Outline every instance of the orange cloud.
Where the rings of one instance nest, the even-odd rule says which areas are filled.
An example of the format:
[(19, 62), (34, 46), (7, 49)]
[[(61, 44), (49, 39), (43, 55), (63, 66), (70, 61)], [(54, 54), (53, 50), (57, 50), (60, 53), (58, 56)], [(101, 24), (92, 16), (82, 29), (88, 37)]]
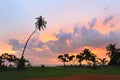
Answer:
[(40, 33), (39, 37), (38, 35), (39, 39), (40, 40), (44, 42), (51, 40), (56, 40), (55, 36), (51, 35), (53, 34), (45, 33), (46, 34), (42, 33), (43, 34)]

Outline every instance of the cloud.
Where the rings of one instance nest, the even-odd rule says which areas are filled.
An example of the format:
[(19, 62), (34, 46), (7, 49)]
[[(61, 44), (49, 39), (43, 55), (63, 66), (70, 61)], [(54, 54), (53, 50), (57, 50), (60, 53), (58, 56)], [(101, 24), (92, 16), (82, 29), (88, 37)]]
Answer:
[[(25, 58), (29, 60), (32, 64), (33, 65), (46, 64), (50, 64), (50, 60), (57, 57), (57, 55), (53, 54), (49, 48), (47, 48), (46, 44), (38, 39), (39, 38), (35, 38), (38, 36), (31, 38), (26, 48), (25, 55), (24, 53)], [(20, 41), (16, 39), (10, 39), (8, 42), (8, 44), (12, 46), (12, 50), (16, 51), (16, 56), (20, 57), (24, 46), (25, 42), (21, 42), (20, 44)], [(53, 64), (52, 62), (51, 64)]]
[[(78, 36), (74, 38), (74, 40), (72, 41), (72, 44), (74, 46), (77, 45), (76, 48), (79, 48), (79, 47), (84, 47), (84, 46), (92, 46), (92, 47), (97, 46), (97, 44), (99, 44), (100, 45), (99, 43), (101, 42), (98, 43), (99, 40), (102, 38), (102, 34), (99, 33), (99, 31), (90, 28), (90, 29), (88, 29), (85, 26), (81, 27), (80, 34), (78, 34)], [(97, 43), (97, 44), (96, 43)]]
[(10, 39), (8, 42), (8, 44), (13, 46), (12, 49), (13, 50), (21, 50), (19, 49), (23, 48), (24, 44), (19, 42), (19, 40), (15, 39)]
[(116, 25), (112, 24), (110, 26), (111, 28), (115, 26)]
[(107, 16), (103, 22), (103, 25), (105, 25), (110, 21), (115, 18), (113, 17), (115, 16), (109, 16), (108, 18)]
[(102, 34), (98, 31), (94, 29), (88, 28), (86, 26), (82, 25), (83, 26), (75, 26), (73, 30), (73, 32), (59, 32), (57, 35), (56, 33), (57, 37), (56, 35), (57, 40), (48, 41), (47, 44), (50, 49), (53, 53), (64, 53), (75, 52), (77, 50), (86, 46), (96, 48), (104, 47), (109, 44), (112, 43), (119, 43), (120, 37), (119, 38), (120, 30), (116, 31), (110, 31), (110, 32), (106, 34)]
[(88, 24), (90, 26), (91, 30), (95, 25), (97, 21), (94, 17)]
[(71, 36), (72, 38), (71, 33), (63, 31), (62, 29), (58, 34), (55, 35), (56, 37), (57, 38), (61, 41), (66, 41), (66, 40), (71, 38)]
[[(43, 53), (43, 50), (45, 53), (49, 52), (47, 53), (59, 54), (64, 53), (75, 52), (77, 50), (86, 46), (90, 47), (99, 48), (104, 46), (110, 43), (118, 43), (120, 39), (119, 34), (120, 34), (120, 30), (116, 31), (110, 31), (110, 32), (106, 34), (102, 34), (98, 31), (95, 29), (85, 27), (87, 26), (81, 25), (75, 25), (72, 32), (68, 32), (64, 30), (60, 30), (58, 33), (54, 35), (56, 38), (56, 40), (50, 40), (46, 42), (43, 42), (38, 39), (39, 38), (34, 38), (30, 40), (28, 44), (26, 49), (29, 51), (32, 51), (34, 53)], [(25, 43), (26, 42), (20, 43), (20, 41), (16, 39), (10, 39), (9, 42), (10, 45), (12, 45), (12, 49), (15, 50), (21, 50), (23, 47)]]
[(96, 48), (97, 47), (98, 48), (106, 45), (110, 43), (115, 43), (119, 42), (120, 37), (118, 37), (120, 32), (120, 31), (111, 31), (107, 34), (102, 34), (98, 31), (94, 29), (87, 29), (84, 25), (81, 29), (81, 34), (76, 37), (72, 42), (72, 43), (74, 46), (77, 45), (76, 48), (87, 46), (91, 47), (95, 47)]
[(59, 32), (59, 33), (55, 35), (57, 39), (57, 40), (48, 41), (46, 44), (47, 44), (47, 45), (53, 53), (63, 53), (68, 52), (70, 48), (69, 44), (69, 40), (71, 40), (72, 36), (72, 34), (68, 32), (62, 31)]
[[(29, 44), (28, 42), (28, 47), (31, 48), (42, 48), (40, 49), (44, 48), (45, 44), (45, 43), (41, 41), (37, 38), (33, 37), (35, 38), (30, 39)], [(37, 36), (36, 35), (36, 37), (37, 37)]]

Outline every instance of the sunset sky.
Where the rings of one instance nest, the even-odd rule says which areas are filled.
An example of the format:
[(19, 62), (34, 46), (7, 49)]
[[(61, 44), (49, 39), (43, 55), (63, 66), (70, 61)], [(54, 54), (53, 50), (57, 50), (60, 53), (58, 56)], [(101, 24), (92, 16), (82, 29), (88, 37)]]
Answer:
[(8, 52), (9, 53), (14, 54), (19, 57), (20, 57), (21, 54), (25, 43), (30, 34), (34, 31), (35, 27), (35, 23), (36, 21), (35, 17), (43, 16), (47, 22), (47, 27), (44, 31), (36, 32), (32, 37), (28, 44), (25, 54), (25, 58), (29, 60), (33, 65), (37, 65), (42, 64), (48, 65), (61, 64), (58, 60), (57, 57), (58, 55), (67, 53), (72, 54), (78, 54), (85, 48), (89, 48), (92, 52), (96, 54), (100, 57), (105, 57), (106, 53), (105, 46), (106, 46), (110, 43), (116, 43), (118, 48), (120, 45), (120, 0), (0, 0), (0, 54)]

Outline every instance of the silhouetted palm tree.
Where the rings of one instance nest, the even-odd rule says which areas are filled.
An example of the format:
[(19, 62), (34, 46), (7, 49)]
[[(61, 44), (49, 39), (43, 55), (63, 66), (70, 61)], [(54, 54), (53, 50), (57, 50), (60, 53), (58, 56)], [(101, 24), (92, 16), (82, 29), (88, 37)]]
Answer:
[(109, 44), (106, 48), (107, 52), (106, 56), (107, 54), (110, 58), (109, 66), (110, 65), (120, 65), (120, 49), (118, 48), (117, 50), (116, 45), (117, 44)]
[(113, 54), (116, 50), (116, 44), (108, 44), (110, 45), (106, 46), (107, 54), (105, 55), (108, 55), (111, 59), (113, 56)]
[(68, 59), (69, 59), (69, 54), (64, 54), (64, 57)]
[(64, 57), (67, 61), (67, 66), (69, 61), (70, 63), (69, 58), (70, 57), (68, 53), (64, 54)]
[(108, 55), (110, 58), (109, 65), (116, 65), (117, 64), (117, 60), (115, 59), (116, 49), (116, 44), (108, 44), (110, 45), (106, 46), (107, 53), (105, 54)]
[[(44, 28), (46, 28), (46, 24), (48, 23), (45, 21), (45, 18), (43, 18), (42, 16), (36, 18), (37, 19), (37, 22), (35, 23), (36, 26), (35, 26), (35, 29), (32, 33), (28, 38), (23, 49), (23, 51), (21, 56), (21, 60), (20, 60), (21, 62), (19, 63), (19, 67), (22, 67), (22, 64), (24, 64), (22, 63), (22, 59), (24, 59), (25, 48), (26, 49), (26, 47), (31, 37), (32, 37), (32, 36), (38, 29), (39, 31), (44, 30)], [(24, 66), (23, 67), (24, 67)]]
[(74, 60), (73, 60), (75, 56), (74, 55), (70, 55), (72, 56), (69, 56), (69, 62), (73, 61), (73, 62), (75, 66)]
[(82, 63), (82, 62), (84, 58), (83, 55), (79, 54), (80, 55), (76, 55), (76, 59), (79, 63), (81, 67)]
[(31, 35), (30, 35), (25, 44), (22, 54), (21, 58), (25, 57), (24, 56), (24, 53), (27, 45), (28, 43), (28, 42), (32, 36), (38, 29), (40, 31), (45, 29), (43, 28), (46, 28), (46, 23), (48, 22), (45, 21), (45, 17), (44, 19), (42, 16), (36, 18), (37, 20), (38, 21), (34, 24), (36, 25), (35, 29)]
[(63, 62), (65, 68), (66, 66), (66, 64), (65, 63), (69, 61), (67, 60), (66, 60), (65, 56), (61, 55), (59, 55), (58, 58), (61, 62)]
[(87, 63), (89, 63), (91, 55), (91, 51), (90, 50), (85, 48), (82, 52), (83, 53), (79, 53), (82, 54)]
[(72, 61), (75, 56), (74, 55), (70, 55), (72, 56), (69, 56), (69, 61)]
[(107, 65), (105, 64), (109, 61), (105, 59), (107, 58), (100, 59), (102, 58), (98, 58), (98, 60), (100, 60), (102, 66)]
[(92, 61), (93, 65), (94, 66), (95, 66), (97, 61), (96, 58), (97, 56), (93, 53), (91, 53), (90, 61)]

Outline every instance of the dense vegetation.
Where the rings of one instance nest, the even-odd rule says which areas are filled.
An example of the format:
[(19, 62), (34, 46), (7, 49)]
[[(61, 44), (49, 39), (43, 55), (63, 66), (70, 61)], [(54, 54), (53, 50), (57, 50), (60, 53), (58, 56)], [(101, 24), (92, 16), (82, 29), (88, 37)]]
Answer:
[[(110, 61), (109, 61), (105, 58), (100, 58), (89, 50), (90, 49), (85, 48), (80, 54), (74, 55), (65, 54), (61, 55), (58, 56), (59, 61), (61, 61), (64, 65), (64, 67), (72, 65), (75, 65), (74, 62), (75, 64), (75, 61), (79, 63), (80, 66), (94, 66), (92, 67), (97, 66), (106, 66), (104, 65), (108, 66), (106, 65), (115, 66), (120, 66), (120, 48), (116, 48), (116, 45), (114, 44), (108, 44), (110, 45), (106, 46), (106, 52), (107, 50), (106, 54), (110, 59)], [(83, 62), (85, 63), (87, 64), (83, 64)], [(74, 63), (71, 63), (72, 62)]]
[[(14, 55), (12, 54), (5, 53), (1, 55), (0, 56), (0, 71), (13, 70), (18, 70), (18, 67), (20, 59)], [(30, 66), (31, 65), (28, 60), (24, 59), (22, 61), (25, 67), (26, 66)]]

